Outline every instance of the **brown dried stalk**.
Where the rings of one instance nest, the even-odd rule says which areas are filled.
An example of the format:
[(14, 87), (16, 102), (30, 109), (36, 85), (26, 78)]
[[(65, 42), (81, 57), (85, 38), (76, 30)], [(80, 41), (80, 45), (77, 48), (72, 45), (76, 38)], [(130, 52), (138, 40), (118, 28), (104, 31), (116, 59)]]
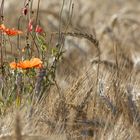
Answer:
[(16, 118), (15, 127), (15, 133), (14, 140), (22, 140), (22, 137), (20, 123), (20, 118), (18, 114), (17, 114)]
[[(1, 57), (0, 55), (1, 63), (2, 75), (4, 75), (3, 70), (4, 72), (3, 67), (3, 33), (1, 33), (0, 36), (0, 53)], [(0, 24), (2, 24), (4, 20), (4, 2), (6, 1), (2, 0), (0, 8)]]
[(41, 69), (39, 72), (38, 77), (37, 75), (37, 80), (35, 86), (35, 96), (39, 98), (40, 98), (41, 95), (40, 94), (42, 84), (43, 80), (44, 76), (45, 78), (46, 73), (46, 69)]
[(133, 101), (132, 96), (133, 87), (130, 85), (128, 85), (127, 88), (127, 96), (128, 102), (129, 116), (131, 117), (132, 121), (137, 122), (140, 127), (140, 117), (139, 112), (137, 108), (136, 103)]

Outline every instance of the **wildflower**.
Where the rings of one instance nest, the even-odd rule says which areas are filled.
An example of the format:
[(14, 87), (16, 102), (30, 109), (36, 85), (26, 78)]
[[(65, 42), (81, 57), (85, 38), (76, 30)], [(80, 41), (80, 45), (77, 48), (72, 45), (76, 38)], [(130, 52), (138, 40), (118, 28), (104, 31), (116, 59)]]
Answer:
[(19, 68), (24, 69), (37, 68), (42, 68), (42, 61), (38, 58), (32, 58), (34, 59), (21, 61), (17, 63), (16, 62), (12, 62), (10, 63), (10, 67), (13, 69)]
[(3, 31), (9, 36), (15, 36), (19, 34), (22, 34), (23, 32), (19, 30), (13, 29), (15, 28), (11, 29), (7, 28)]
[[(28, 24), (28, 30), (29, 32), (33, 31), (34, 25), (34, 21), (31, 19)], [(42, 27), (41, 27), (38, 25), (37, 24), (34, 31), (37, 33), (42, 33), (43, 31)]]
[(29, 60), (23, 60), (25, 61), (21, 61), (17, 64), (19, 64), (19, 68), (26, 69), (31, 68), (31, 65)]
[(13, 28), (11, 29), (4, 26), (6, 25), (2, 24), (0, 26), (0, 30), (2, 31), (9, 36), (14, 36), (20, 34), (24, 33), (23, 32), (19, 30)]
[(15, 62), (11, 62), (10, 65), (11, 68), (14, 69), (18, 68), (19, 64), (18, 64)]
[(37, 68), (41, 68), (42, 66), (42, 61), (38, 58), (34, 58), (30, 60), (30, 63), (31, 67)]
[(33, 29), (33, 20), (30, 20), (28, 24), (28, 30), (30, 33)]
[(38, 25), (37, 24), (35, 31), (37, 33), (42, 33), (43, 31), (43, 29)]

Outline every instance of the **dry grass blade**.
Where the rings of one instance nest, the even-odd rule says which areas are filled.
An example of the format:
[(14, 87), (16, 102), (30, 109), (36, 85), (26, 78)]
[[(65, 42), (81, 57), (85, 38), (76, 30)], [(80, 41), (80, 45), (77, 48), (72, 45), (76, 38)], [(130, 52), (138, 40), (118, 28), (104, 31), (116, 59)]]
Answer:
[(133, 87), (130, 85), (127, 86), (127, 92), (128, 104), (129, 114), (130, 112), (129, 116), (131, 117), (131, 121), (134, 122), (135, 122), (139, 125), (137, 126), (140, 126), (140, 117), (139, 112), (136, 105), (137, 104), (133, 101), (132, 97), (133, 99), (132, 95)]
[(104, 64), (106, 67), (116, 69), (117, 68), (116, 64), (113, 63), (106, 60), (101, 60), (100, 62), (97, 60), (91, 60), (91, 64), (99, 64), (97, 63)]
[(20, 122), (20, 118), (18, 114), (17, 114), (16, 118), (15, 129), (14, 140), (22, 140), (22, 135), (21, 128), (20, 124), (21, 126)]

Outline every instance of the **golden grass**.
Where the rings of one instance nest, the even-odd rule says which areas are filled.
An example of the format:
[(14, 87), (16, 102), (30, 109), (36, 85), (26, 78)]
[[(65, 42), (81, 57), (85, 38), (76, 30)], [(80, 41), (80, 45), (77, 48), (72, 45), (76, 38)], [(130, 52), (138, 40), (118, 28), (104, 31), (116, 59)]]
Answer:
[[(78, 0), (80, 1), (74, 2), (76, 8), (78, 5), (81, 10), (78, 14), (74, 13), (71, 23), (73, 26), (68, 27), (67, 31), (61, 32), (65, 39), (64, 46), (67, 47), (63, 58), (57, 67), (56, 76), (56, 80), (57, 86), (55, 85), (51, 87), (50, 91), (46, 92), (46, 98), (37, 104), (29, 105), (27, 104), (26, 99), (23, 99), (21, 106), (17, 108), (14, 104), (5, 110), (7, 111), (0, 117), (1, 136), (0, 140), (8, 140), (12, 139), (19, 140), (56, 140), (54, 139), (67, 140), (71, 139), (78, 140), (91, 140), (95, 139), (100, 140), (140, 140), (140, 108), (139, 100), (140, 86), (140, 75), (139, 60), (137, 63), (135, 59), (140, 59), (140, 51), (139, 47), (140, 43), (139, 37), (140, 33), (139, 25), (140, 25), (139, 15), (140, 11), (139, 7), (133, 8), (140, 2), (137, 0), (120, 2), (124, 7), (121, 6), (118, 1), (115, 7), (115, 2), (108, 0), (103, 5), (103, 0), (94, 2), (89, 0), (88, 2)], [(60, 4), (52, 6), (46, 13), (47, 19), (49, 23), (47, 26), (48, 35), (53, 30), (58, 27), (59, 14), (55, 6), (59, 8)], [(65, 14), (62, 20), (64, 26), (66, 20)], [(53, 46), (57, 37), (50, 43)], [(43, 15), (42, 22), (46, 22)]]

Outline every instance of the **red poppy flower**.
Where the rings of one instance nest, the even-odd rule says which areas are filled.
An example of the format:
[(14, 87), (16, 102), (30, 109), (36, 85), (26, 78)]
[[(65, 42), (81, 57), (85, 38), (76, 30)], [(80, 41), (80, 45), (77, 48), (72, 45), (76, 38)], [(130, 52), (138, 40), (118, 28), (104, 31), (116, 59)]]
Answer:
[[(28, 30), (29, 32), (33, 31), (34, 25), (34, 21), (31, 19), (28, 24)], [(42, 27), (41, 27), (38, 25), (37, 24), (34, 31), (37, 33), (42, 33), (43, 31)]]
[(37, 33), (42, 33), (43, 31), (43, 29), (38, 25), (37, 24), (35, 31)]
[(28, 24), (28, 30), (30, 33), (33, 29), (33, 20), (30, 20)]

